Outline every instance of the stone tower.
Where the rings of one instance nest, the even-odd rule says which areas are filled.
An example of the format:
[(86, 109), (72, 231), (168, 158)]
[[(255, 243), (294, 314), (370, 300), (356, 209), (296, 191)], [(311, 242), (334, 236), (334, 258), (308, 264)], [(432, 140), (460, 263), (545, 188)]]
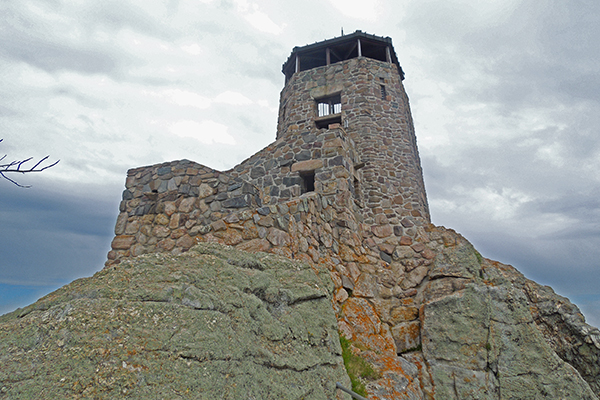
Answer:
[(354, 141), (358, 157), (357, 164), (353, 165), (354, 173), (352, 189), (360, 204), (365, 223), (375, 223), (380, 216), (402, 219), (407, 226), (420, 219), (429, 222), (430, 218), (412, 119), (407, 96), (402, 83), (404, 75), (389, 37), (379, 37), (357, 31), (352, 34), (301, 47), (295, 47), (282, 69), (285, 76), (285, 86), (281, 93), (277, 139), (288, 140), (304, 132), (327, 128), (332, 124), (339, 124)]
[[(293, 257), (303, 254), (315, 262), (325, 253), (338, 254), (347, 262), (364, 260), (366, 252), (375, 251), (374, 257), (389, 263), (395, 245), (416, 240), (430, 222), (429, 212), (408, 99), (402, 84), (404, 75), (389, 37), (380, 37), (358, 32), (294, 49), (283, 67), (286, 82), (281, 94), (276, 141), (229, 170), (221, 172), (186, 159), (129, 170), (107, 265), (117, 264), (123, 258), (156, 252), (182, 253), (199, 241), (216, 241), (253, 251), (269, 251)], [(358, 250), (364, 241), (370, 250)]]

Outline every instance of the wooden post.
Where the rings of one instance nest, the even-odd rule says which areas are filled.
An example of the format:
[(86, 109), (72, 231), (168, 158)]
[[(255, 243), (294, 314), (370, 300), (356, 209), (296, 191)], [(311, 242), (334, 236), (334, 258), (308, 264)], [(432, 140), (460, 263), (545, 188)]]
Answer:
[(358, 57), (362, 57), (362, 55), (361, 42), (359, 38), (357, 39), (358, 41)]
[(300, 63), (299, 54), (296, 54), (295, 73), (300, 72)]
[(330, 49), (328, 46), (326, 49), (326, 65), (330, 65), (331, 64), (330, 53)]
[(389, 64), (390, 63), (392, 62), (391, 58), (390, 47), (388, 46), (386, 46), (386, 60)]

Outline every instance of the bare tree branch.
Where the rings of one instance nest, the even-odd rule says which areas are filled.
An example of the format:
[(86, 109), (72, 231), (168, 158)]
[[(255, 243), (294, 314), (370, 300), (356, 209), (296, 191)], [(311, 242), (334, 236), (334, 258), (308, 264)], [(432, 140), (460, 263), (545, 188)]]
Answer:
[[(14, 173), (18, 173), (22, 174), (36, 172), (40, 172), (52, 167), (56, 165), (61, 160), (58, 160), (51, 164), (43, 166), (42, 165), (50, 156), (46, 156), (41, 159), (32, 167), (25, 167), (24, 165), (33, 159), (32, 157), (22, 160), (18, 160), (12, 161), (8, 163), (0, 164), (0, 176), (5, 179), (11, 182), (17, 186), (26, 188), (31, 187), (28, 185), (22, 185), (5, 174)], [(8, 156), (4, 155), (5, 156), (0, 157), (0, 163)], [(4, 141), (0, 138), (0, 142)]]

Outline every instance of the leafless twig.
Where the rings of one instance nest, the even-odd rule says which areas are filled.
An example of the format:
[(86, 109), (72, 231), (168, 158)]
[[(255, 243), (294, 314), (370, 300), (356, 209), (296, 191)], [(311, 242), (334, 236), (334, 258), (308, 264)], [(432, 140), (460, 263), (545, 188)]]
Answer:
[[(13, 179), (6, 175), (10, 173), (18, 173), (22, 174), (34, 172), (40, 172), (52, 167), (56, 165), (61, 160), (58, 160), (51, 164), (43, 166), (42, 164), (50, 157), (46, 156), (41, 159), (32, 167), (23, 166), (34, 158), (32, 157), (22, 160), (17, 160), (6, 163), (1, 163), (2, 161), (6, 159), (7, 155), (3, 155), (5, 156), (0, 157), (0, 175), (3, 178), (11, 182), (17, 186), (27, 188), (31, 186), (27, 185), (22, 185)], [(0, 138), (0, 142), (4, 141)]]

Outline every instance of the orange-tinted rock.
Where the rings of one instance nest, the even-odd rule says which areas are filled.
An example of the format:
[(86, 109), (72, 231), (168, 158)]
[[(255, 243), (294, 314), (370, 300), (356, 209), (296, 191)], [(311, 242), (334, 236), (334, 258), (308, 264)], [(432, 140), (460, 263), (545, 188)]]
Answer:
[(246, 242), (241, 243), (236, 246), (237, 249), (250, 252), (264, 252), (268, 251), (271, 246), (269, 242), (265, 239), (261, 239), (257, 238), (258, 239), (253, 239)]
[(294, 163), (291, 167), (291, 171), (294, 172), (298, 172), (313, 171), (319, 168), (323, 168), (323, 161), (320, 159), (314, 159), (310, 160), (302, 161)]
[(342, 313), (346, 322), (353, 327), (354, 332), (358, 335), (367, 335), (378, 334), (381, 329), (381, 323), (374, 309), (366, 299), (351, 297), (346, 301), (342, 307)]
[(241, 234), (238, 230), (234, 229), (228, 229), (220, 231), (214, 233), (215, 236), (221, 238), (225, 244), (229, 245), (234, 246), (242, 242), (243, 238)]
[(135, 241), (135, 237), (131, 235), (119, 235), (114, 238), (111, 244), (112, 249), (117, 250), (125, 250), (129, 249), (134, 242)]
[(186, 250), (190, 248), (195, 244), (195, 240), (190, 236), (189, 235), (185, 235), (183, 236), (177, 240), (176, 245), (177, 247), (181, 247)]
[(176, 243), (175, 240), (174, 240), (170, 238), (166, 238), (158, 243), (157, 246), (157, 247), (166, 251), (170, 251), (174, 248)]
[(426, 248), (421, 254), (425, 259), (431, 259), (435, 258), (436, 254), (435, 252), (430, 249)]
[(411, 321), (418, 319), (419, 311), (417, 307), (406, 307), (398, 306), (400, 307), (395, 307), (391, 309), (390, 314), (390, 322), (394, 325), (402, 322)]
[(402, 352), (411, 349), (416, 348), (420, 343), (420, 321), (412, 321), (410, 322), (401, 323), (392, 327), (392, 334), (396, 344), (397, 352)]
[(410, 246), (413, 242), (412, 238), (408, 236), (401, 236), (400, 241), (400, 245), (405, 246)]

